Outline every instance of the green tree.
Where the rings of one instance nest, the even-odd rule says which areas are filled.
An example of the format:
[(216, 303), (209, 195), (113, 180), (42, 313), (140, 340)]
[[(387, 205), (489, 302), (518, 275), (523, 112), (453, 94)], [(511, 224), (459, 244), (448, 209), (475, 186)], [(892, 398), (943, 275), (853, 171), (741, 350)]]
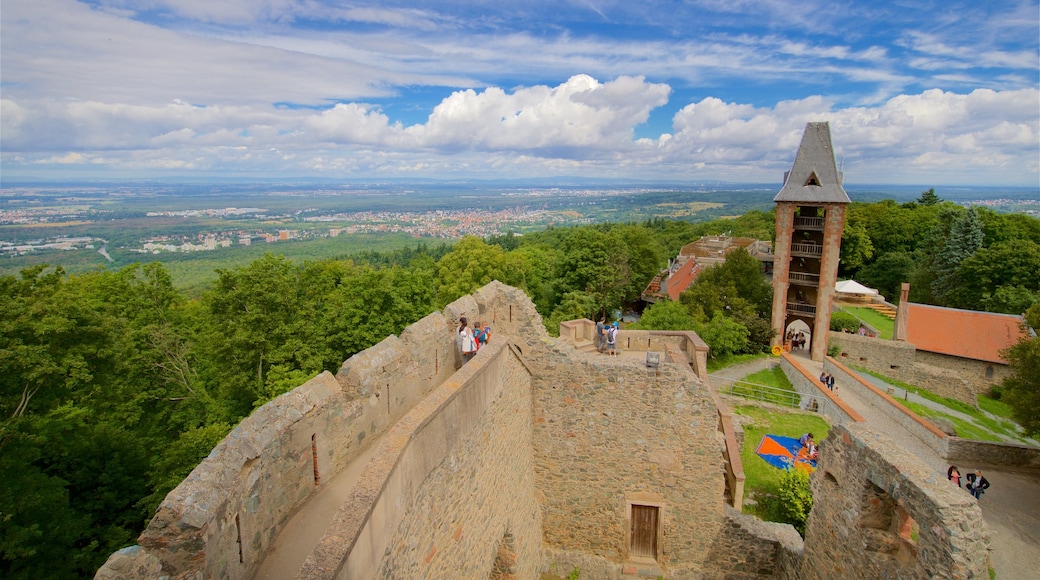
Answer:
[(743, 325), (718, 311), (709, 322), (698, 324), (695, 328), (696, 333), (709, 345), (709, 356), (714, 359), (745, 351), (748, 346), (749, 331)]
[(941, 198), (935, 193), (934, 187), (922, 192), (916, 202), (919, 204), (926, 206), (932, 206), (942, 202)]
[(523, 288), (524, 282), (523, 262), (517, 258), (507, 253), (498, 245), (487, 245), (481, 239), (474, 236), (466, 236), (455, 245), (452, 251), (442, 257), (437, 263), (437, 284), (436, 303), (438, 307), (442, 307), (462, 296), (471, 293), (493, 280), (498, 280), (506, 284)]
[(593, 317), (595, 312), (599, 309), (599, 303), (597, 297), (589, 293), (583, 292), (568, 292), (563, 295), (563, 300), (558, 304), (549, 317), (543, 319), (543, 323), (551, 336), (559, 336), (559, 326), (561, 322)]
[(968, 258), (983, 246), (982, 225), (975, 210), (972, 206), (959, 218), (952, 223), (948, 237), (941, 249), (935, 256), (933, 266), (935, 273), (935, 278), (932, 283), (932, 296), (942, 304), (947, 304), (960, 282), (958, 275), (958, 269), (963, 261)]
[(639, 321), (629, 328), (641, 330), (693, 330), (698, 322), (691, 314), (688, 308), (679, 301), (664, 300), (653, 304), (644, 311)]
[(773, 505), (774, 511), (774, 521), (791, 524), (804, 538), (806, 522), (813, 505), (809, 482), (809, 474), (799, 469), (788, 469), (782, 474), (778, 488), (778, 494)]
[(988, 248), (982, 248), (958, 264), (955, 278), (959, 284), (948, 293), (949, 304), (956, 307), (1019, 314), (1025, 311), (1036, 300), (1040, 290), (1040, 244), (1027, 240), (1014, 240), (995, 244)]
[(620, 304), (625, 296), (631, 279), (629, 259), (623, 240), (616, 234), (608, 234), (593, 228), (575, 228), (564, 237), (560, 245), (562, 256), (556, 278), (558, 295), (564, 295), (568, 292), (581, 292), (592, 296), (595, 300), (595, 310), (603, 312)]
[(847, 218), (842, 238), (840, 252), (840, 265), (842, 272), (850, 276), (868, 263), (873, 255), (873, 245), (866, 227), (866, 220), (859, 214), (850, 213)]
[[(1021, 425), (1028, 436), (1040, 435), (1040, 337), (1027, 335), (1025, 338), (1002, 353), (1008, 361), (1011, 375), (1004, 379), (1002, 400), (1011, 406), (1016, 421)], [(1027, 311), (1026, 319), (1035, 330), (1040, 325), (1040, 304), (1035, 304)]]
[(890, 301), (896, 301), (900, 295), (902, 283), (910, 281), (910, 277), (915, 267), (912, 257), (905, 252), (895, 251), (880, 256), (874, 261), (862, 269), (856, 277), (859, 281), (869, 287), (875, 288)]

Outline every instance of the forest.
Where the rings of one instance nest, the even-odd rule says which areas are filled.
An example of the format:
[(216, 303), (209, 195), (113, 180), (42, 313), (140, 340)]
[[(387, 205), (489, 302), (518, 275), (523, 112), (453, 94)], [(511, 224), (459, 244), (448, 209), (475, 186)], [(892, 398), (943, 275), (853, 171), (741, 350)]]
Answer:
[[(424, 245), (298, 263), (271, 253), (236, 267), (218, 270), (216, 282), (196, 295), (179, 290), (167, 267), (156, 262), (72, 275), (43, 264), (0, 278), (0, 566), (3, 579), (90, 577), (110, 553), (133, 543), (159, 503), (234, 425), (254, 409), (325, 370), (336, 372), (342, 361), (493, 279), (526, 290), (554, 335), (560, 321), (612, 312), (636, 304), (643, 288), (679, 249), (702, 235), (722, 233), (772, 240), (774, 214), (751, 210), (738, 218), (697, 223), (656, 218), (644, 222), (545, 229), (520, 236), (466, 237), (451, 245)], [(931, 189), (914, 202), (851, 203), (843, 239), (840, 277), (852, 277), (895, 300), (900, 282), (911, 281), (911, 301), (1018, 314), (1028, 311), (1034, 325), (1040, 320), (1040, 220), (1021, 214), (1003, 214), (944, 201)], [(658, 303), (644, 312), (639, 328), (695, 328), (717, 354), (761, 352), (770, 341), (769, 314), (772, 292), (754, 259), (740, 251), (724, 264), (705, 271), (679, 301)], [(1039, 409), (1040, 346), (1035, 338), (1011, 355), (1023, 370), (1008, 387), (1010, 398)], [(1034, 433), (1040, 430), (1040, 418), (1026, 414), (1019, 421)]]

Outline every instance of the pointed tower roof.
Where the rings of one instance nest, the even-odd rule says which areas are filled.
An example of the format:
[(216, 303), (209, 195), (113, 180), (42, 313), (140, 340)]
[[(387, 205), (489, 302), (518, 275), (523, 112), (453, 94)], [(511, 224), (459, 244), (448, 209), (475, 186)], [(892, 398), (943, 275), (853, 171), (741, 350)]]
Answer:
[(809, 122), (806, 126), (792, 169), (785, 175), (785, 183), (773, 202), (850, 203), (850, 199), (842, 186), (841, 177), (837, 170), (828, 122)]

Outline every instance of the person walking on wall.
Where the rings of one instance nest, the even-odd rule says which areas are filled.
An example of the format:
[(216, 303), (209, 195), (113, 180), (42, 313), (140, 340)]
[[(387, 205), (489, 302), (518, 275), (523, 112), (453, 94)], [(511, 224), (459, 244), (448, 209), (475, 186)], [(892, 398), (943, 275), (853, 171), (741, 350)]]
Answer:
[(618, 326), (617, 322), (615, 322), (606, 329), (607, 352), (609, 356), (617, 356), (616, 344), (618, 332)]
[(462, 364), (467, 363), (476, 354), (477, 348), (472, 330), (468, 326), (468, 322), (466, 317), (460, 317), (460, 325), (458, 331), (458, 342), (462, 355)]
[(974, 473), (968, 473), (966, 477), (967, 483), (967, 487), (971, 495), (978, 500), (985, 491), (991, 485), (982, 475), (980, 470), (976, 469)]
[(606, 346), (606, 331), (607, 327), (606, 322), (606, 317), (604, 314), (596, 324), (596, 341), (597, 351), (601, 353), (603, 352)]

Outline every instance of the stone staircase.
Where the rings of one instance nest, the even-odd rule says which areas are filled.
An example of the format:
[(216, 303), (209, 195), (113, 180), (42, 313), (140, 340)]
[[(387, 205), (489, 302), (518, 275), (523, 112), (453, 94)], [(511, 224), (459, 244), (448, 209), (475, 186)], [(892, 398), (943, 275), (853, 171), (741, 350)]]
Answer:
[(889, 306), (883, 304), (873, 303), (860, 305), (870, 309), (892, 320), (894, 320), (896, 316), (896, 309)]
[(579, 351), (589, 353), (593, 353), (597, 352), (596, 345), (594, 341), (586, 340), (581, 340), (574, 343), (574, 348)]

